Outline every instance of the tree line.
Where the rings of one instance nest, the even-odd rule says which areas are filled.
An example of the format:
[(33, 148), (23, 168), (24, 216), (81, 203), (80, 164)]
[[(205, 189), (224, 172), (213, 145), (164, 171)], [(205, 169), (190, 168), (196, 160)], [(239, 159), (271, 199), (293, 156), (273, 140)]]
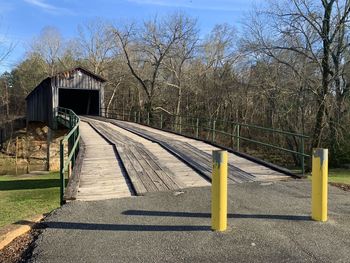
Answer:
[[(176, 116), (184, 115), (254, 124), (266, 127), (310, 135), (306, 148), (309, 153), (314, 146), (330, 148), (332, 164), (336, 166), (350, 163), (350, 144), (349, 83), (350, 79), (349, 56), (349, 22), (350, 0), (287, 0), (273, 1), (253, 10), (239, 30), (228, 24), (215, 25), (207, 34), (200, 32), (197, 19), (181, 12), (175, 12), (166, 16), (157, 16), (142, 22), (111, 23), (101, 19), (95, 19), (78, 27), (76, 38), (64, 39), (56, 28), (47, 27), (32, 41), (24, 58), (13, 70), (2, 75), (0, 109), (4, 116), (25, 114), (25, 96), (44, 78), (73, 67), (82, 66), (107, 79), (105, 98), (107, 110), (115, 109), (126, 112), (142, 111), (153, 112), (161, 110)], [(285, 141), (290, 148), (298, 147), (297, 142)]]

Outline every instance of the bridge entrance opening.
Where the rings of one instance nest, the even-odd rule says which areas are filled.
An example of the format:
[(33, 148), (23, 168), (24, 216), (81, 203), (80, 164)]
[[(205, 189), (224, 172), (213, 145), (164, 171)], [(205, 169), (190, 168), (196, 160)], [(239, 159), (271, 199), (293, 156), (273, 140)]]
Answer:
[(100, 111), (100, 95), (99, 90), (75, 89), (65, 89), (59, 88), (59, 107), (69, 108), (79, 115), (99, 115)]

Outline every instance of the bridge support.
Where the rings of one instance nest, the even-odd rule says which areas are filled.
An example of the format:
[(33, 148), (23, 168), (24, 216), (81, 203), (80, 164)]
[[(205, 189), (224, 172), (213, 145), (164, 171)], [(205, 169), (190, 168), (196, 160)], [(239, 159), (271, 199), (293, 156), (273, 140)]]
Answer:
[(313, 150), (312, 159), (312, 218), (313, 220), (325, 222), (327, 219), (328, 183), (328, 149), (322, 149), (318, 148)]
[(228, 169), (227, 162), (228, 158), (227, 151), (218, 150), (213, 152), (212, 157), (213, 161), (212, 180), (211, 197), (212, 201), (211, 208), (211, 225), (212, 230), (217, 231), (225, 231), (227, 228), (227, 173)]

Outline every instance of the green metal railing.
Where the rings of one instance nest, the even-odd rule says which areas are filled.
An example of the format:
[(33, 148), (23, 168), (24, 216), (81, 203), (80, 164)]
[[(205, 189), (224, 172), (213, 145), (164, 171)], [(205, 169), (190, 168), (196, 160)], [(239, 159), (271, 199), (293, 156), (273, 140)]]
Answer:
[[(75, 166), (75, 161), (77, 157), (79, 149), (79, 138), (80, 140), (79, 123), (80, 119), (72, 110), (60, 107), (57, 110), (57, 122), (63, 125), (69, 129), (68, 133), (60, 142), (60, 201), (61, 205), (64, 204), (64, 197), (66, 182), (65, 178), (65, 174), (68, 173), (68, 177), (70, 176), (71, 170)], [(68, 149), (67, 156), (65, 159), (65, 147), (69, 148)]]
[[(119, 119), (147, 125), (164, 130), (175, 132), (216, 143), (220, 143), (218, 137), (225, 137), (230, 139), (230, 148), (241, 151), (242, 142), (248, 142), (254, 144), (281, 151), (290, 154), (294, 154), (299, 160), (301, 174), (305, 175), (305, 158), (309, 158), (311, 156), (305, 153), (305, 141), (310, 137), (303, 134), (275, 129), (249, 124), (240, 123), (231, 121), (216, 119), (215, 120), (197, 117), (178, 115), (173, 115), (162, 112), (145, 112), (135, 111), (128, 113), (121, 113), (116, 110), (109, 110), (106, 117)], [(297, 149), (283, 147), (277, 144), (273, 144), (266, 141), (266, 138), (259, 139), (252, 136), (247, 136), (254, 130), (271, 137), (281, 136), (285, 138), (280, 138), (281, 143), (286, 140), (286, 136), (292, 138), (297, 144)]]

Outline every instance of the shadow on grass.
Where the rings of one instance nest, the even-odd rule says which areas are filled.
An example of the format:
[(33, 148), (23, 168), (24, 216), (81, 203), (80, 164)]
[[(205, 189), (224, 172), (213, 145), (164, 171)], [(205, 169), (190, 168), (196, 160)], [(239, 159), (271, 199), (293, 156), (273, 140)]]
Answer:
[[(125, 215), (138, 216), (148, 216), (171, 217), (181, 217), (202, 218), (210, 218), (212, 214), (208, 213), (185, 212), (158, 211), (138, 210), (128, 210), (121, 213)], [(228, 218), (232, 218), (255, 219), (267, 219), (280, 220), (303, 221), (311, 221), (311, 217), (309, 216), (284, 215), (264, 214), (240, 214), (237, 213), (233, 214), (228, 214)]]
[[(60, 183), (60, 179), (39, 179), (41, 180), (33, 179), (35, 180), (29, 179), (31, 180), (16, 180), (0, 181), (0, 191), (19, 190), (41, 189), (57, 187), (59, 187)], [(67, 185), (67, 181), (66, 179), (66, 183)]]

